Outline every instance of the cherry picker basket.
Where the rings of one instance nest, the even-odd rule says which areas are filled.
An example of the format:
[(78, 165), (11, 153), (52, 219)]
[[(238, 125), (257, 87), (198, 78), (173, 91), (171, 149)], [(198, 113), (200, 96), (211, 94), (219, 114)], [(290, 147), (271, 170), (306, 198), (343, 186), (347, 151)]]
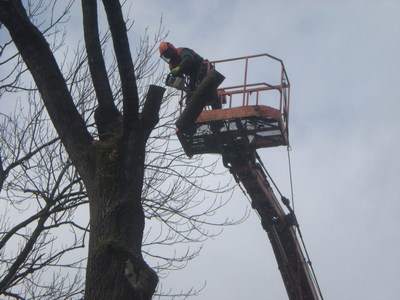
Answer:
[(207, 105), (195, 121), (194, 129), (189, 132), (178, 131), (178, 137), (187, 155), (210, 153), (223, 153), (227, 147), (237, 146), (241, 148), (246, 147), (253, 149), (285, 145), (289, 144), (288, 133), (290, 86), (289, 80), (282, 60), (268, 54), (255, 55), (215, 61), (211, 62), (215, 69), (225, 75), (227, 79), (223, 86), (218, 89), (219, 100), (222, 104), (222, 109), (211, 109)]

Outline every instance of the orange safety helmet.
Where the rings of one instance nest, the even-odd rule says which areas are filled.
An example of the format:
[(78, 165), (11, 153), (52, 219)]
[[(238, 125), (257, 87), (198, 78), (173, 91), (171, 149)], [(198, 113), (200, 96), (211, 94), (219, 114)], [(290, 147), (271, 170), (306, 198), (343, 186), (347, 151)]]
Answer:
[(168, 63), (172, 60), (171, 59), (178, 55), (177, 49), (174, 46), (174, 45), (168, 42), (161, 42), (159, 46), (160, 57)]

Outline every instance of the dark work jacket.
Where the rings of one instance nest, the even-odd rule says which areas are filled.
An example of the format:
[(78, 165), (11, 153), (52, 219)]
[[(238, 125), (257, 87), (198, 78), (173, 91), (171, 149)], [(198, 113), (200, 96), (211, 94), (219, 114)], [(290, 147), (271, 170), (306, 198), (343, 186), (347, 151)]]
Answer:
[(171, 60), (169, 65), (170, 69), (172, 69), (178, 66), (180, 67), (180, 71), (177, 76), (184, 74), (190, 77), (191, 80), (195, 80), (199, 73), (203, 60), (203, 58), (194, 51), (188, 48), (177, 48), (178, 56)]
[[(209, 67), (212, 68), (207, 61), (206, 61), (199, 55), (194, 51), (188, 48), (177, 48), (178, 55), (170, 62), (169, 66), (171, 70), (179, 65), (180, 70), (177, 76), (179, 76), (183, 74), (189, 77), (189, 90), (193, 92), (197, 86), (202, 80), (206, 75)], [(221, 108), (221, 102), (218, 101), (217, 90), (215, 90), (211, 96), (209, 105), (213, 106), (213, 109), (217, 109)], [(189, 95), (186, 101), (189, 101)]]

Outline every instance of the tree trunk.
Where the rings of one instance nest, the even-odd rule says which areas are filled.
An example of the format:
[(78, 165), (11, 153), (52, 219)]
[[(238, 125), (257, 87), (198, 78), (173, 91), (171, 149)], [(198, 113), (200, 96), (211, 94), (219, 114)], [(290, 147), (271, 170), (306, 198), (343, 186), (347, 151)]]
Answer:
[[(89, 254), (86, 275), (86, 284), (85, 299), (113, 299), (117, 300), (134, 299), (142, 300), (151, 299), (158, 282), (158, 278), (156, 274), (145, 262), (142, 257), (141, 248), (144, 226), (144, 214), (141, 199), (144, 172), (145, 144), (146, 139), (145, 130), (138, 125), (128, 138), (129, 142), (126, 148), (120, 146), (126, 142), (126, 138), (101, 141), (96, 142), (96, 173), (93, 187), (88, 188), (90, 203), (90, 229)], [(131, 168), (122, 167), (127, 160)]]
[[(43, 35), (30, 21), (20, 0), (0, 1), (0, 21), (7, 27), (14, 42), (30, 71), (40, 92), (49, 115), (74, 165), (80, 174), (88, 193), (90, 212), (90, 235), (88, 261), (86, 275), (85, 300), (144, 300), (151, 299), (158, 281), (157, 275), (142, 258), (141, 249), (144, 226), (144, 215), (141, 199), (144, 172), (145, 148), (148, 137), (159, 120), (158, 114), (165, 89), (154, 85), (150, 86), (142, 112), (139, 113), (139, 99), (126, 30), (119, 1), (104, 0), (117, 58), (123, 93), (123, 104), (122, 127), (119, 120), (120, 114), (104, 91), (110, 88), (102, 88), (102, 82), (107, 79), (105, 75), (97, 77), (92, 73), (104, 72), (105, 68), (97, 56), (98, 68), (91, 68), (94, 84), (99, 100), (99, 111), (96, 122), (99, 129), (106, 128), (107, 137), (99, 141), (94, 141), (76, 108), (63, 76)], [(96, 2), (87, 0), (86, 7), (88, 13), (86, 26), (97, 26), (94, 21)], [(95, 45), (90, 56), (98, 54), (98, 39), (89, 41)]]

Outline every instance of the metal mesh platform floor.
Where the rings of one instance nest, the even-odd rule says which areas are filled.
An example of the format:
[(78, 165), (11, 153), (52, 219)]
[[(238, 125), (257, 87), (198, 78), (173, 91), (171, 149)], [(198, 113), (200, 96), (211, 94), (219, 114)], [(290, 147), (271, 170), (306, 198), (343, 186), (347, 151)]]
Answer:
[(258, 105), (251, 106), (203, 111), (196, 121), (195, 126), (190, 132), (178, 132), (178, 137), (187, 155), (190, 156), (197, 154), (214, 153), (222, 153), (228, 147), (245, 147), (254, 149), (268, 147), (273, 147), (288, 144), (287, 128), (286, 127), (279, 110), (267, 106)]

